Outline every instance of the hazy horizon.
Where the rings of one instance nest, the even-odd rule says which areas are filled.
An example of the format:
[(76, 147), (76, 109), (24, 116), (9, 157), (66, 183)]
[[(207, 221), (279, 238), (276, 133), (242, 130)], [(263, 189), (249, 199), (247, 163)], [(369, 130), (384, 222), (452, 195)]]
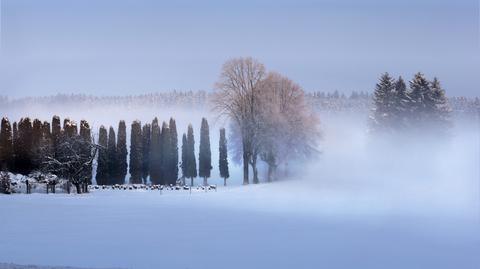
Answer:
[(0, 0), (1, 8), (0, 91), (3, 96), (18, 97), (78, 93), (93, 95), (124, 95), (176, 90), (211, 90), (218, 77), (222, 64), (231, 57), (251, 56), (263, 62), (267, 68), (284, 74), (300, 84), (307, 91), (372, 91), (379, 75), (386, 71), (396, 77), (401, 75), (408, 80), (419, 70), (431, 78), (438, 76), (449, 96), (474, 96), (479, 89), (475, 78), (480, 69), (479, 38), (479, 1), (389, 1), (371, 0), (359, 2), (351, 0), (331, 1), (250, 0), (234, 3), (212, 0), (199, 3), (190, 0), (176, 1), (118, 1)]

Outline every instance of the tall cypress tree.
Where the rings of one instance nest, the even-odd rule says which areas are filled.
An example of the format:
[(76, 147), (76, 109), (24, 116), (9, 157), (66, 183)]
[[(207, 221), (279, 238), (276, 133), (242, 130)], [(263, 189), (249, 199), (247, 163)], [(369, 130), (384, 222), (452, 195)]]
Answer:
[(12, 169), (13, 161), (13, 142), (12, 129), (8, 118), (4, 117), (1, 121), (0, 142), (0, 171), (9, 171), (9, 169)]
[(142, 129), (142, 176), (144, 184), (146, 184), (149, 175), (150, 165), (150, 151), (151, 131), (151, 125), (149, 124), (145, 124)]
[(10, 171), (17, 173), (18, 171), (17, 163), (18, 163), (19, 150), (18, 141), (19, 143), (18, 134), (18, 126), (17, 122), (14, 122), (12, 126), (12, 143), (13, 155), (12, 166), (10, 169)]
[(142, 183), (142, 161), (143, 156), (142, 141), (142, 129), (140, 121), (134, 121), (131, 126), (131, 134), (130, 139), (131, 137), (130, 148), (130, 162), (129, 169), (131, 177), (130, 178), (130, 184), (138, 184)]
[(118, 174), (117, 169), (118, 169), (117, 165), (118, 163), (117, 159), (118, 155), (117, 156), (116, 138), (114, 129), (110, 125), (108, 136), (107, 154), (108, 158), (108, 177), (107, 184), (110, 185), (117, 184), (118, 180), (117, 179)]
[(160, 127), (158, 123), (158, 119), (156, 117), (152, 122), (151, 138), (150, 145), (150, 177), (152, 184), (161, 184), (161, 153), (160, 136), (161, 132)]
[(66, 136), (71, 138), (78, 134), (78, 130), (77, 125), (75, 121), (71, 121), (70, 119), (66, 118), (64, 121), (63, 131)]
[(200, 138), (199, 157), (199, 176), (204, 178), (204, 186), (208, 185), (207, 179), (210, 177), (212, 167), (211, 162), (211, 153), (209, 133), (209, 128), (207, 120), (204, 118), (202, 118)]
[(182, 152), (181, 157), (181, 163), (182, 177), (182, 181), (184, 185), (185, 183), (185, 179), (188, 178), (188, 163), (187, 159), (188, 153), (187, 154), (188, 146), (187, 137), (185, 133), (184, 133), (182, 137), (182, 144), (181, 148)]
[(195, 143), (192, 124), (191, 126), (191, 123), (188, 127), (187, 136), (187, 151), (186, 149), (187, 157), (186, 156), (187, 164), (187, 177), (191, 179), (191, 186), (193, 186), (194, 182), (194, 178), (197, 177), (197, 172), (195, 154), (194, 150), (195, 144)]
[(176, 184), (176, 182), (178, 178), (178, 164), (179, 160), (178, 151), (178, 137), (176, 123), (174, 119), (170, 118), (169, 124), (170, 148), (170, 154), (169, 161), (170, 159), (169, 170), (171, 171), (170, 176), (170, 184)]
[(33, 121), (32, 128), (32, 156), (33, 164), (32, 168), (34, 169), (38, 169), (40, 165), (40, 160), (43, 155), (40, 148), (43, 138), (43, 126), (42, 122), (38, 119), (34, 119)]
[(61, 121), (59, 117), (60, 116), (53, 116), (52, 121), (52, 128), (51, 133), (52, 139), (51, 137), (53, 151), (56, 157), (58, 154), (58, 145), (61, 135)]
[(160, 184), (164, 185), (167, 184), (171, 184), (171, 172), (172, 172), (170, 168), (170, 152), (171, 148), (170, 141), (170, 131), (168, 125), (164, 122), (163, 121), (162, 126), (160, 138), (160, 148), (161, 168), (160, 177), (161, 179)]
[[(83, 157), (84, 156), (89, 156), (91, 151), (90, 144), (92, 141), (91, 131), (89, 123), (85, 120), (81, 120), (80, 123), (80, 136), (83, 140), (84, 142), (82, 145), (82, 149), (81, 149)], [(87, 170), (86, 168), (83, 172), (83, 177), (87, 185), (91, 185), (92, 183), (92, 164), (89, 164)], [(84, 191), (86, 192), (88, 191), (87, 187)]]
[(108, 154), (107, 150), (108, 144), (108, 136), (106, 128), (102, 125), (99, 130), (99, 135), (98, 142), (99, 146), (97, 163), (96, 180), (97, 184), (100, 185), (105, 185), (109, 184), (108, 179), (109, 179), (108, 158)]
[(227, 141), (225, 133), (225, 128), (221, 128), (220, 130), (219, 149), (219, 167), (220, 175), (224, 180), (224, 186), (226, 186), (226, 179), (229, 178), (228, 157)]
[(119, 123), (118, 129), (117, 150), (117, 162), (118, 160), (117, 169), (117, 184), (124, 184), (125, 182), (125, 177), (127, 173), (127, 166), (128, 168), (127, 157), (128, 153), (126, 143), (126, 126), (125, 121), (121, 120)]
[(32, 157), (33, 153), (33, 131), (32, 124), (31, 120), (27, 117), (21, 119), (18, 125), (18, 139), (17, 146), (18, 148), (16, 161), (16, 165), (19, 173), (27, 175), (32, 171), (33, 159)]

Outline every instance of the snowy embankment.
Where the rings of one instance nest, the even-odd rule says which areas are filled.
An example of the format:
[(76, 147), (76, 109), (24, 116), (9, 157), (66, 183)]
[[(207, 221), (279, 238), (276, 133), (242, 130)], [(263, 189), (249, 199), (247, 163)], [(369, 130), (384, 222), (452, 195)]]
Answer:
[(20, 264), (69, 265), (84, 267), (162, 268), (318, 268), (325, 265), (329, 268), (476, 268), (480, 259), (477, 254), (480, 249), (480, 233), (478, 229), (478, 205), (467, 199), (458, 200), (452, 204), (448, 201), (441, 201), (441, 193), (418, 197), (403, 206), (400, 198), (373, 192), (370, 185), (367, 192), (354, 186), (311, 185), (307, 182), (292, 181), (248, 186), (220, 187), (217, 192), (202, 192), (172, 191), (162, 192), (139, 190), (95, 190), (88, 194), (78, 195), (56, 194), (0, 195), (1, 220), (0, 261)]

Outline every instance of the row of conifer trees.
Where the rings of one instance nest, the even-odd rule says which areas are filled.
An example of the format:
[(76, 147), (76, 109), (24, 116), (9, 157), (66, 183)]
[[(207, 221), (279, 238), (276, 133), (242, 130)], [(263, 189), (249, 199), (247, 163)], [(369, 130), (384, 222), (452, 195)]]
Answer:
[(391, 132), (410, 130), (424, 131), (427, 130), (439, 130), (444, 133), (451, 124), (450, 114), (451, 110), (445, 92), (437, 78), (430, 81), (421, 73), (417, 73), (408, 84), (408, 88), (402, 77), (395, 79), (391, 77), (388, 73), (383, 73), (376, 85), (373, 97), (374, 108), (370, 119), (370, 127), (372, 131)]
[[(190, 179), (193, 186), (193, 179), (198, 176), (203, 178), (206, 185), (212, 168), (209, 129), (207, 119), (202, 119), (200, 134), (200, 142), (198, 160), (198, 174), (195, 153), (195, 145), (193, 127), (189, 124), (187, 133), (182, 135), (181, 154), (181, 160), (179, 160), (178, 135), (175, 121), (172, 117), (168, 123), (164, 122), (160, 125), (156, 117), (152, 122), (142, 125), (140, 121), (134, 121), (131, 125), (130, 148), (130, 156), (127, 162), (128, 151), (127, 146), (127, 130), (125, 121), (120, 121), (116, 134), (113, 126), (107, 130), (104, 126), (100, 127), (96, 146), (98, 150), (96, 176), (96, 182), (100, 185), (125, 184), (128, 169), (130, 173), (129, 182), (133, 184), (147, 183), (149, 178), (152, 184), (176, 184), (179, 179), (184, 183), (186, 179)], [(80, 132), (75, 122), (65, 119), (62, 128), (60, 118), (54, 115), (51, 126), (47, 121), (42, 122), (37, 119), (23, 118), (18, 122), (11, 124), (7, 118), (2, 118), (0, 134), (0, 170), (27, 175), (36, 171), (41, 171), (44, 164), (45, 155), (58, 155), (56, 149), (61, 141), (71, 141), (60, 139), (65, 136), (69, 137), (76, 136), (80, 137), (87, 141), (93, 141), (89, 124), (84, 119), (80, 123)], [(220, 176), (226, 180), (229, 176), (227, 150), (227, 141), (225, 135), (225, 129), (220, 129), (219, 162)], [(85, 178), (87, 185), (92, 183), (91, 166)], [(179, 177), (179, 166), (182, 170)], [(62, 150), (61, 154), (69, 154)]]

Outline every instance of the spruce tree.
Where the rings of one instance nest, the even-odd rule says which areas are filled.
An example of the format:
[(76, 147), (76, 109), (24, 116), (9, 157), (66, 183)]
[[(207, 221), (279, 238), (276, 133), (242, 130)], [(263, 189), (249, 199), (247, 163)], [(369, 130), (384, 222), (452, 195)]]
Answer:
[(161, 153), (160, 136), (161, 132), (160, 127), (158, 123), (158, 119), (156, 117), (152, 122), (151, 138), (150, 145), (150, 179), (153, 184), (161, 184)]
[(169, 125), (170, 147), (169, 151), (170, 155), (169, 159), (170, 161), (169, 165), (170, 175), (170, 184), (176, 184), (176, 182), (178, 178), (178, 164), (179, 160), (178, 151), (178, 137), (176, 123), (174, 119), (170, 117)]
[(149, 175), (150, 165), (150, 151), (151, 131), (151, 125), (149, 124), (145, 124), (142, 129), (142, 176), (144, 184), (146, 184)]
[(108, 136), (106, 128), (102, 125), (99, 130), (99, 134), (98, 143), (99, 144), (97, 164), (96, 179), (97, 184), (100, 185), (105, 185), (109, 184), (108, 179), (109, 179), (108, 158), (108, 154), (107, 150), (108, 146)]
[(1, 121), (0, 142), (0, 171), (10, 171), (13, 167), (12, 168), (13, 162), (13, 142), (12, 129), (8, 118), (4, 117)]
[(419, 72), (414, 77), (410, 83), (410, 90), (409, 95), (412, 102), (411, 110), (412, 114), (411, 120), (413, 120), (413, 125), (416, 127), (421, 127), (425, 123), (428, 114), (431, 114), (434, 105), (432, 101), (430, 96), (431, 92), (430, 85), (429, 81), (425, 78), (423, 74)]
[(142, 184), (142, 160), (143, 156), (142, 141), (142, 129), (140, 121), (134, 121), (131, 126), (131, 133), (130, 140), (131, 138), (130, 147), (130, 162), (129, 169), (131, 177), (130, 178), (130, 184)]
[(211, 171), (212, 167), (211, 162), (211, 153), (209, 133), (209, 128), (207, 120), (203, 117), (202, 120), (200, 133), (200, 137), (199, 158), (199, 176), (204, 178), (204, 185), (207, 186), (208, 184), (207, 180), (210, 176)]
[(108, 156), (107, 160), (108, 164), (108, 176), (107, 184), (110, 185), (117, 184), (118, 180), (117, 179), (118, 174), (117, 169), (118, 169), (117, 164), (118, 166), (117, 156), (118, 158), (116, 143), (116, 138), (114, 129), (110, 125), (108, 136), (107, 156)]
[(393, 126), (394, 122), (392, 116), (393, 112), (393, 108), (395, 83), (394, 79), (390, 77), (389, 73), (384, 73), (380, 78), (375, 88), (373, 102), (374, 100), (374, 110), (373, 115), (371, 118), (371, 127), (373, 131), (390, 131)]
[(117, 184), (123, 184), (125, 183), (125, 179), (127, 172), (128, 163), (127, 162), (127, 157), (128, 153), (126, 143), (127, 138), (126, 137), (126, 126), (125, 121), (121, 120), (119, 123), (118, 129), (117, 150)]
[(434, 109), (434, 114), (432, 119), (432, 123), (437, 127), (443, 128), (447, 128), (451, 127), (450, 114), (451, 109), (450, 108), (447, 97), (446, 98), (445, 92), (441, 86), (439, 80), (435, 77), (431, 83), (431, 98), (434, 104), (433, 111)]
[(226, 186), (226, 181), (229, 177), (228, 158), (227, 141), (225, 133), (225, 128), (221, 128), (220, 130), (219, 149), (219, 169), (220, 175), (224, 180), (224, 186)]
[(404, 129), (408, 124), (408, 119), (410, 115), (411, 100), (407, 91), (406, 85), (401, 75), (395, 83), (395, 89), (393, 99), (394, 97), (393, 106), (393, 119), (396, 125), (400, 129)]
[(181, 159), (181, 163), (182, 177), (182, 181), (185, 186), (185, 179), (188, 178), (188, 163), (187, 158), (188, 152), (187, 154), (188, 146), (187, 137), (185, 133), (184, 133), (182, 137), (182, 144), (181, 148), (182, 152)]
[(187, 156), (186, 158), (187, 162), (187, 177), (191, 179), (191, 186), (193, 186), (194, 182), (194, 178), (197, 177), (197, 172), (195, 154), (194, 150), (195, 146), (195, 141), (194, 139), (193, 128), (191, 124), (188, 126), (187, 137), (187, 152), (186, 150)]

